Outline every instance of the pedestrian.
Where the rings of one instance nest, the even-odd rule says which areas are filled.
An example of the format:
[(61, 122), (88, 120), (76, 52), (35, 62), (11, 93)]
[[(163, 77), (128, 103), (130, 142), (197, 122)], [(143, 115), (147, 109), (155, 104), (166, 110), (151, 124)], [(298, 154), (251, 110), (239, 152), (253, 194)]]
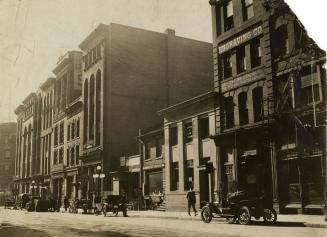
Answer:
[(122, 191), (122, 195), (120, 201), (122, 209), (123, 215), (124, 217), (128, 217), (127, 212), (127, 199), (125, 191)]
[(193, 186), (191, 186), (189, 191), (188, 192), (186, 197), (188, 201), (188, 213), (189, 217), (191, 215), (190, 212), (191, 207), (192, 207), (196, 217), (197, 213), (197, 211), (195, 207), (196, 201), (196, 195), (193, 189)]
[(64, 205), (65, 211), (66, 213), (69, 206), (69, 201), (66, 195), (64, 198)]

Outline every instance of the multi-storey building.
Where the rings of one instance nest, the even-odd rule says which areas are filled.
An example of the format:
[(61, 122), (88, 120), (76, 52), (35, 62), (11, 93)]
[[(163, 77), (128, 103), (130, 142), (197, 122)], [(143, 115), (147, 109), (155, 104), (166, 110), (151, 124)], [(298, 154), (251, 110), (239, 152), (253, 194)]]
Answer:
[(299, 20), (283, 1), (269, 0), (211, 0), (213, 27), (214, 88), (220, 95), (220, 103), (216, 118), (217, 122), (216, 133), (214, 139), (219, 150), (220, 174), (217, 178), (219, 195), (226, 198), (227, 193), (242, 189), (252, 193), (264, 192), (278, 210), (282, 212), (299, 212), (321, 209), (323, 202), (323, 192), (325, 172), (325, 135), (318, 132), (324, 130), (326, 114), (325, 103), (325, 71), (323, 67), (325, 63), (325, 52), (321, 51), (307, 34)]
[(13, 179), (15, 172), (15, 164), (16, 142), (16, 123), (10, 122), (12, 123), (1, 123), (0, 126), (0, 192), (4, 192), (11, 193), (14, 187)]
[(186, 193), (192, 187), (196, 193), (198, 209), (202, 201), (214, 200), (213, 194), (218, 190), (218, 185), (217, 178), (219, 174), (218, 170), (217, 153), (215, 143), (210, 137), (215, 134), (216, 128), (216, 114), (218, 97), (216, 92), (209, 92), (189, 99), (182, 102), (159, 111), (159, 113), (164, 119), (164, 157), (165, 171), (164, 175), (165, 179), (165, 195), (166, 207), (168, 211), (183, 211), (187, 206)]
[(168, 29), (166, 34), (143, 30), (116, 24), (100, 25), (80, 44), (83, 55), (83, 108), (82, 137), (83, 142), (81, 154), (81, 160), (84, 167), (84, 176), (87, 180), (88, 191), (96, 190), (93, 184), (93, 175), (98, 164), (106, 175), (104, 182), (104, 190), (116, 193), (120, 190), (112, 190), (120, 185), (113, 185), (113, 180), (119, 180), (116, 173), (111, 173), (118, 170), (120, 157), (135, 154), (139, 148), (135, 138), (138, 134), (138, 129), (150, 126), (160, 121), (155, 111), (206, 91), (210, 90), (212, 83), (212, 58), (209, 53), (212, 48), (211, 44), (175, 36), (175, 32)]
[[(69, 51), (64, 56), (60, 57), (53, 71), (56, 76), (54, 84), (53, 118), (52, 127), (53, 132), (52, 139), (52, 158), (50, 167), (51, 181), (51, 189), (55, 197), (62, 198), (67, 195), (67, 189), (68, 186), (71, 188), (72, 183), (71, 176), (66, 177), (66, 167), (76, 166), (75, 159), (76, 161), (75, 142), (73, 145), (70, 141), (75, 139), (75, 127), (79, 119), (77, 114), (80, 112), (79, 103), (78, 101), (81, 94), (82, 62), (82, 53), (77, 51)], [(71, 133), (71, 129), (74, 125), (74, 133)], [(71, 189), (68, 190), (69, 195), (71, 195)], [(67, 179), (70, 184), (67, 186)], [(75, 160), (72, 164), (71, 160)]]

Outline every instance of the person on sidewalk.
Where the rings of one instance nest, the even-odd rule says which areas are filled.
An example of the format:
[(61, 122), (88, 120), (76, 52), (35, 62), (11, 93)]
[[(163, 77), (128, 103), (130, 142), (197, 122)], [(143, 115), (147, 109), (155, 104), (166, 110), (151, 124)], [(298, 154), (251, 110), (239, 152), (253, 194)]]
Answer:
[(64, 198), (64, 208), (66, 213), (67, 211), (67, 210), (69, 206), (69, 201), (66, 195)]
[(186, 197), (188, 201), (188, 213), (189, 217), (191, 215), (190, 212), (191, 207), (192, 207), (196, 217), (197, 213), (197, 211), (195, 207), (196, 201), (196, 195), (193, 189), (193, 186), (191, 186), (189, 191), (188, 192)]

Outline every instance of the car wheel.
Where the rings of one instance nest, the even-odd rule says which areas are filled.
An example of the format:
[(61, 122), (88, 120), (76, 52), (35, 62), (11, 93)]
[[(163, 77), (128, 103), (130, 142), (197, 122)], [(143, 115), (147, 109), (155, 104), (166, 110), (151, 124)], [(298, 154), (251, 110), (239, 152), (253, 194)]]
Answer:
[(263, 218), (266, 223), (268, 223), (272, 224), (276, 223), (277, 219), (277, 214), (275, 210), (273, 209), (264, 209), (263, 214)]
[(116, 216), (118, 215), (118, 210), (116, 209), (113, 210), (113, 215)]
[(212, 217), (212, 213), (209, 207), (203, 207), (201, 211), (201, 218), (204, 223), (210, 223), (212, 219), (213, 215)]
[(239, 223), (243, 225), (246, 225), (250, 224), (251, 220), (251, 213), (248, 207), (247, 206), (243, 206), (239, 208), (238, 215), (238, 219)]

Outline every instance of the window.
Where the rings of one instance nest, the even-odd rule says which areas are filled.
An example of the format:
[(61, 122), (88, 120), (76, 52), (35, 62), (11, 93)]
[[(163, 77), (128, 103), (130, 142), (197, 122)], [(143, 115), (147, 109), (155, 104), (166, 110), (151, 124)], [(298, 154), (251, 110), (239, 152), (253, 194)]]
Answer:
[[(84, 144), (86, 144), (88, 137), (87, 129), (88, 127), (88, 102), (89, 104), (88, 97), (88, 80), (85, 80), (84, 87), (84, 93), (83, 91), (84, 97), (84, 122), (83, 120), (84, 126), (83, 125), (84, 129), (83, 128), (84, 133), (83, 136)], [(78, 132), (79, 134), (79, 131)]]
[(90, 101), (89, 118), (89, 141), (92, 145), (94, 141), (94, 119), (95, 113), (94, 115), (95, 105), (95, 90), (94, 92), (95, 86), (95, 82), (94, 75), (92, 75), (90, 79)]
[(67, 128), (67, 141), (71, 140), (70, 139), (70, 125), (68, 125)]
[(80, 164), (79, 163), (79, 145), (77, 145), (76, 148), (76, 165)]
[(308, 86), (301, 89), (301, 105), (304, 106), (313, 103), (313, 97), (315, 102), (316, 102), (320, 101), (320, 97), (319, 86), (320, 85), (316, 84), (312, 86)]
[(254, 16), (253, 1), (254, 0), (244, 0), (242, 1), (243, 9), (243, 20), (245, 21), (253, 17)]
[(288, 36), (287, 25), (282, 25), (284, 26), (280, 26), (275, 32), (275, 38), (274, 36), (275, 45), (274, 49), (275, 55), (276, 57), (280, 57), (286, 55), (290, 53), (289, 50), (289, 41)]
[(87, 53), (84, 57), (84, 65), (85, 69), (88, 68), (89, 64), (89, 60), (88, 55)]
[(240, 125), (243, 125), (248, 124), (249, 120), (248, 116), (247, 101), (247, 94), (246, 92), (242, 92), (238, 95), (238, 99), (239, 113)]
[(175, 162), (171, 163), (171, 188), (170, 186), (171, 191), (176, 191), (178, 189), (179, 179), (179, 173), (178, 162)]
[(74, 166), (75, 164), (75, 151), (73, 146), (71, 149), (71, 166)]
[(254, 68), (261, 65), (261, 52), (260, 39), (258, 38), (256, 39), (254, 39), (251, 43), (251, 68)]
[(170, 146), (174, 146), (178, 144), (178, 133), (177, 126), (174, 126), (170, 128)]
[(101, 57), (101, 44), (98, 44), (96, 48), (97, 54), (97, 59), (100, 59)]
[(146, 161), (147, 159), (151, 159), (151, 144), (152, 143), (148, 142), (145, 147), (145, 157)]
[(246, 61), (245, 50), (245, 46), (242, 46), (238, 47), (236, 51), (237, 65), (237, 71), (238, 73), (242, 73), (242, 72), (246, 71)]
[(187, 143), (192, 142), (193, 138), (193, 129), (192, 122), (187, 122), (189, 123), (185, 123), (184, 128), (184, 139), (185, 141), (183, 142)]
[(233, 97), (231, 96), (226, 98), (225, 99), (225, 128), (230, 128), (234, 126), (234, 106)]
[(59, 142), (61, 145), (64, 141), (64, 123), (62, 123), (64, 122), (60, 123), (60, 129)]
[(58, 150), (54, 150), (54, 158), (53, 156), (54, 161), (53, 162), (55, 166), (58, 162)]
[(80, 134), (80, 121), (78, 118), (76, 128), (76, 137), (79, 137), (80, 136), (79, 132)]
[(68, 166), (70, 166), (70, 151), (68, 147), (66, 151), (67, 167)]
[(58, 163), (61, 164), (63, 161), (63, 157), (64, 153), (63, 155), (64, 151), (63, 148), (60, 148), (59, 151), (59, 159)]
[(73, 123), (71, 125), (71, 139), (74, 139), (75, 135), (75, 121), (73, 121)]
[(92, 55), (93, 53), (93, 63), (96, 62), (97, 57), (96, 52), (97, 54), (96, 48), (93, 48), (92, 52), (93, 51)]
[(224, 27), (225, 31), (227, 31), (233, 28), (234, 27), (233, 14), (233, 4), (232, 0), (229, 0), (225, 6), (224, 7)]
[(232, 56), (231, 52), (229, 52), (225, 53), (222, 57), (223, 63), (223, 72), (224, 76), (223, 74), (224, 79), (230, 78), (232, 75)]
[(200, 140), (205, 139), (209, 137), (209, 118), (207, 117), (205, 118), (203, 118), (199, 120), (199, 124)]
[(54, 145), (57, 146), (58, 144), (58, 125), (56, 125), (54, 129)]
[(163, 139), (164, 138), (157, 138), (156, 141), (156, 157), (161, 157), (162, 155)]
[(263, 118), (263, 91), (262, 87), (257, 87), (252, 90), (253, 103), (254, 121), (255, 122), (261, 121)]

